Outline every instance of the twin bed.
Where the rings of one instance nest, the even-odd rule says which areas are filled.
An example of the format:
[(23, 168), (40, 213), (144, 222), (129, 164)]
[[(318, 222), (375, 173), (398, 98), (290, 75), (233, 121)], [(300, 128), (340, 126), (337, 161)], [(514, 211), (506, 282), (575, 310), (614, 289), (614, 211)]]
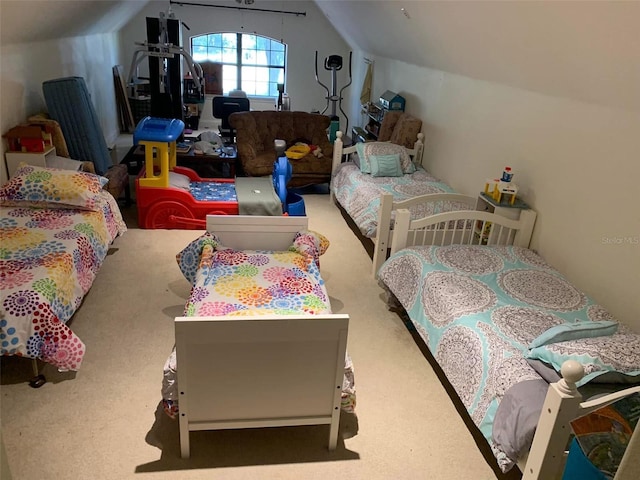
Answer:
[(165, 365), (163, 381), (163, 404), (168, 416), (179, 418), (181, 454), (186, 459), (190, 454), (189, 432), (195, 430), (329, 424), (329, 449), (336, 448), (340, 410), (352, 412), (355, 405), (355, 393), (352, 364), (346, 352), (349, 317), (344, 314), (332, 314), (328, 293), (319, 271), (319, 258), (328, 246), (328, 241), (320, 234), (307, 230), (307, 217), (220, 216), (210, 215), (207, 219), (207, 231), (179, 253), (177, 259), (182, 272), (192, 285), (191, 295), (185, 307), (184, 316), (175, 319), (176, 345)]
[[(389, 304), (401, 307), (407, 315), (409, 328), (416, 331), (441, 369), (473, 421), (489, 444), (501, 469), (506, 472), (518, 463), (526, 479), (556, 479), (570, 432), (568, 421), (626, 395), (638, 395), (640, 387), (632, 387), (594, 403), (580, 404), (580, 392), (584, 395), (621, 390), (633, 383), (640, 383), (640, 335), (614, 320), (609, 313), (570, 283), (535, 252), (527, 248), (530, 232), (525, 219), (516, 222), (488, 212), (470, 211), (448, 212), (412, 220), (409, 210), (401, 209), (396, 212), (390, 256), (378, 273), (380, 284), (389, 294)], [(622, 469), (638, 467), (637, 458), (629, 449)], [(481, 234), (491, 228), (489, 240)]]
[[(424, 135), (420, 133), (412, 149), (386, 142), (374, 142), (360, 143), (344, 148), (342, 132), (338, 132), (334, 145), (333, 170), (330, 195), (331, 201), (335, 201), (353, 222), (361, 234), (373, 260), (372, 272), (374, 276), (387, 256), (391, 241), (391, 232), (393, 213), (400, 208), (406, 208), (410, 210), (412, 218), (418, 218), (437, 213), (455, 210), (474, 210), (477, 198), (455, 193), (452, 188), (434, 177), (422, 167), (423, 143)], [(392, 157), (397, 157), (399, 168), (393, 168)]]
[[(0, 187), (0, 288), (2, 296), (0, 328), (1, 334), (1, 354), (41, 360), (63, 371), (80, 369), (86, 346), (71, 330), (67, 324), (90, 288), (115, 238), (125, 232), (126, 228), (115, 200), (103, 187), (107, 179), (89, 173), (22, 165), (8, 183)], [(35, 378), (31, 386), (39, 386), (44, 380), (38, 373), (34, 361)]]

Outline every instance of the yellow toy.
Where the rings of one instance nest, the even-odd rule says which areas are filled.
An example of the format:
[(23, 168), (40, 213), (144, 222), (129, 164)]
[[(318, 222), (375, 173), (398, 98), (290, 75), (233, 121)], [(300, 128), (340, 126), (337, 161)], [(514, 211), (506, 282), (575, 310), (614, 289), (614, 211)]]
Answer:
[(177, 159), (176, 143), (184, 128), (184, 123), (178, 119), (166, 119), (146, 117), (138, 123), (134, 136), (134, 144), (139, 144), (144, 147), (145, 155), (145, 177), (139, 179), (139, 185), (146, 187), (156, 187), (169, 188), (169, 171), (176, 167)]
[(518, 188), (516, 184), (512, 182), (506, 182), (499, 179), (488, 179), (485, 183), (484, 193), (492, 197), (496, 203), (501, 203), (504, 196), (508, 197), (508, 202), (510, 205), (514, 205), (517, 196)]
[(484, 191), (484, 193), (492, 197), (493, 197), (495, 191), (497, 187), (500, 182), (500, 179), (488, 179), (485, 184)]
[(300, 159), (304, 157), (311, 151), (310, 147), (306, 144), (302, 143), (297, 143), (288, 149), (285, 152), (286, 157), (290, 159)]
[(493, 198), (497, 203), (501, 203), (503, 195), (509, 197), (509, 204), (513, 205), (515, 202), (518, 190), (517, 185), (511, 182), (499, 182), (498, 186), (494, 189), (493, 194)]

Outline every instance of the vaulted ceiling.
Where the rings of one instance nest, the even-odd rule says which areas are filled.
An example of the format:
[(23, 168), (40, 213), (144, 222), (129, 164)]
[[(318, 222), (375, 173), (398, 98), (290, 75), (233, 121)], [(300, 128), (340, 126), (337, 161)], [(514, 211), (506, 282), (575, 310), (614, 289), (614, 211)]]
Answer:
[[(367, 0), (314, 0), (316, 4), (353, 48), (360, 48), (370, 55), (384, 57), (482, 80), (500, 83), (541, 93), (603, 104), (618, 108), (640, 110), (640, 1), (557, 1)], [(142, 0), (67, 0), (45, 1), (1, 0), (0, 5), (0, 41), (4, 45), (116, 31), (149, 2)], [(282, 8), (283, 1), (256, 0), (253, 7)], [(238, 5), (232, 0), (199, 0), (205, 3)]]
[(124, 25), (147, 4), (147, 0), (36, 0), (0, 0), (0, 41), (2, 45), (43, 41), (60, 38), (64, 38), (117, 31)]
[(448, 0), (408, 1), (404, 0), (339, 2), (328, 0), (315, 1), (338, 30), (351, 39), (351, 43), (373, 54), (468, 77), (495, 82), (550, 95), (565, 97), (627, 109), (640, 110), (640, 1), (564, 1), (556, 0), (526, 1)]

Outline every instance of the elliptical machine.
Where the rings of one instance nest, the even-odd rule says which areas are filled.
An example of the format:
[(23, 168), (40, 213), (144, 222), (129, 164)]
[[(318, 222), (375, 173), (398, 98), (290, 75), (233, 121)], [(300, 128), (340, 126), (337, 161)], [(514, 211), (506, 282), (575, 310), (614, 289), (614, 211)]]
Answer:
[(327, 102), (325, 109), (320, 113), (324, 114), (329, 108), (329, 103), (331, 103), (331, 112), (330, 141), (335, 141), (336, 133), (339, 129), (339, 119), (337, 112), (338, 107), (345, 119), (346, 123), (344, 131), (348, 131), (349, 120), (347, 115), (342, 108), (342, 92), (351, 85), (352, 81), (351, 60), (352, 62), (352, 52), (350, 52), (349, 59), (349, 82), (342, 88), (338, 95), (337, 88), (337, 72), (342, 69), (343, 63), (342, 57), (338, 55), (331, 55), (325, 58), (324, 65), (325, 70), (331, 71), (331, 93), (328, 87), (321, 82), (318, 77), (318, 51), (315, 52), (315, 76), (316, 80), (326, 91), (327, 95), (325, 98)]

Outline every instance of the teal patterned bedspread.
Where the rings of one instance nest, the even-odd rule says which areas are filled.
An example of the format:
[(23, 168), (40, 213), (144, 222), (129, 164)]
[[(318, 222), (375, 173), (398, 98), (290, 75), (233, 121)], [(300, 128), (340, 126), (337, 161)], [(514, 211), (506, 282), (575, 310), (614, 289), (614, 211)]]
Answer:
[[(391, 193), (395, 200), (403, 200), (425, 194), (444, 193), (455, 193), (451, 187), (435, 178), (419, 166), (416, 172), (398, 177), (374, 177), (368, 174), (361, 173), (359, 167), (353, 162), (342, 163), (330, 184), (336, 199), (356, 224), (363, 235), (368, 238), (375, 238), (377, 229), (378, 212), (380, 205), (380, 197), (382, 193)], [(410, 207), (411, 218), (419, 218), (441, 212), (437, 208), (449, 210), (455, 210), (442, 205), (423, 204)]]
[(452, 245), (444, 247), (424, 246), (407, 248), (391, 256), (379, 270), (379, 281), (405, 309), (413, 324), (442, 369), (475, 423), (489, 442), (503, 471), (510, 469), (516, 459), (507, 459), (492, 443), (492, 423), (500, 401), (511, 386), (524, 380), (541, 378), (524, 359), (529, 344), (544, 332), (557, 325), (579, 321), (614, 320), (608, 312), (580, 291), (532, 250), (519, 247), (497, 247)]

